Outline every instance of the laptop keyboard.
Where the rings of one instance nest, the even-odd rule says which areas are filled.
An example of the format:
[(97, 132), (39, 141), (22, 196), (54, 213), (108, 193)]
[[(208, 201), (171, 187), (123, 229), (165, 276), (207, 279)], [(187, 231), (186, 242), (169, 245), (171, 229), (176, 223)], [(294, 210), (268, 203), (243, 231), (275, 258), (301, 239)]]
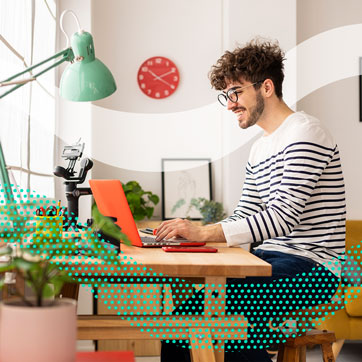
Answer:
[(189, 244), (195, 246), (200, 246), (205, 245), (205, 242), (196, 241), (192, 241), (184, 239), (174, 239), (168, 240), (170, 239), (164, 239), (160, 241), (155, 241), (155, 237), (145, 236), (140, 236), (143, 246), (159, 246), (157, 247), (164, 246), (179, 246), (181, 242), (184, 246), (185, 245)]
[(155, 241), (155, 238), (146, 236), (142, 236), (141, 239), (142, 243), (146, 245), (161, 245), (172, 244), (172, 241), (160, 240), (162, 241)]
[(194, 241), (190, 241), (185, 239), (179, 240), (181, 239), (175, 240), (166, 240), (164, 239), (160, 241), (155, 241), (155, 238), (147, 236), (141, 236), (140, 239), (141, 237), (142, 244), (149, 246), (161, 246), (165, 245), (170, 246), (175, 245), (179, 245), (180, 242), (185, 243), (194, 243)]

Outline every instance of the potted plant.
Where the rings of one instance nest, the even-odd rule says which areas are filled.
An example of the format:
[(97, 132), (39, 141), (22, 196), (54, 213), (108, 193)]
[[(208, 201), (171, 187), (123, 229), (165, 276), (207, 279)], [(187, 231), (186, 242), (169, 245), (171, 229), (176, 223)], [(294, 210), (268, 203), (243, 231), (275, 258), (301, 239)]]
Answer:
[[(194, 208), (199, 211), (202, 216), (202, 223), (205, 224), (215, 223), (222, 220), (226, 217), (222, 203), (213, 200), (209, 200), (200, 197), (201, 198), (192, 198), (186, 212), (186, 218), (189, 218), (190, 211)], [(179, 199), (176, 203), (172, 209), (173, 214), (178, 208), (182, 206), (186, 203), (184, 199)]]
[(140, 185), (137, 181), (130, 181), (125, 184), (122, 183), (123, 188), (129, 205), (135, 221), (142, 221), (146, 216), (149, 220), (152, 216), (154, 211), (154, 206), (158, 204), (159, 200), (159, 197), (150, 191), (144, 191)]
[[(76, 301), (58, 297), (64, 283), (75, 282), (67, 270), (58, 264), (55, 259), (74, 253), (74, 248), (69, 248), (70, 240), (63, 240), (61, 230), (50, 236), (46, 235), (44, 229), (37, 233), (34, 215), (34, 203), (27, 204), (9, 204), (0, 208), (0, 213), (3, 219), (1, 237), (6, 242), (0, 249), (0, 256), (2, 260), (0, 264), (0, 272), (5, 273), (5, 278), (0, 281), (0, 286), (8, 286), (17, 298), (12, 300), (2, 302), (0, 308), (0, 358), (1, 362), (14, 361), (40, 362), (57, 361), (71, 361), (75, 359), (76, 345)], [(97, 236), (94, 230), (101, 230), (106, 234), (121, 239), (128, 239), (110, 219), (100, 214), (97, 208), (93, 205), (92, 214), (94, 221), (92, 227), (87, 232), (88, 249), (86, 255), (106, 258), (109, 251), (97, 241)], [(29, 297), (22, 290), (18, 290), (14, 282), (14, 274), (18, 278), (22, 278), (27, 286), (31, 289), (33, 295)], [(60, 224), (56, 217), (52, 220), (55, 226)], [(49, 230), (53, 227), (50, 221)]]

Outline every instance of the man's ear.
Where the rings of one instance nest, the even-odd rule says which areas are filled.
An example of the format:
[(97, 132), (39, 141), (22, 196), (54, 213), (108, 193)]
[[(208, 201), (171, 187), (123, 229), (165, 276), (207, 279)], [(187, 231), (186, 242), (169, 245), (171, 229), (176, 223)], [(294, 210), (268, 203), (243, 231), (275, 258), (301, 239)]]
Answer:
[(272, 80), (270, 79), (266, 79), (263, 83), (261, 87), (265, 97), (271, 97), (275, 92), (274, 84)]

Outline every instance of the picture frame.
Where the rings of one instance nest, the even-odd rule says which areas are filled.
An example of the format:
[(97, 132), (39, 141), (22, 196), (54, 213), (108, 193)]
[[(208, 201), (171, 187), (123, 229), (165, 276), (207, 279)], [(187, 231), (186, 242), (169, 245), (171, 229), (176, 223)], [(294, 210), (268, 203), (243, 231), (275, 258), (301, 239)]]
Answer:
[(359, 121), (362, 122), (362, 57), (359, 57), (359, 78), (358, 76), (359, 82)]
[[(188, 218), (192, 220), (201, 220), (201, 215), (199, 211), (194, 208), (190, 208), (190, 203), (192, 198), (197, 198), (202, 197), (208, 200), (212, 200), (212, 183), (211, 158), (162, 158), (162, 170), (161, 174), (162, 182), (162, 219), (167, 220), (177, 218)], [(176, 208), (176, 204), (182, 205)]]

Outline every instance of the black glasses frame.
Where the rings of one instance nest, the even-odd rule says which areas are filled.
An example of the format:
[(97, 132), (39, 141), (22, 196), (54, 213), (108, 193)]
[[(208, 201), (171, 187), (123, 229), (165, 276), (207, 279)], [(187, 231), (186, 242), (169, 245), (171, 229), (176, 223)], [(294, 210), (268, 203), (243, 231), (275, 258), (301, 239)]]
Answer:
[[(238, 94), (243, 92), (243, 90), (249, 87), (256, 85), (256, 84), (264, 82), (264, 80), (260, 81), (258, 81), (243, 87), (232, 88), (230, 89), (226, 92), (220, 93), (217, 98), (220, 104), (225, 107), (227, 106), (227, 101), (229, 100), (234, 103), (237, 103), (238, 99)], [(235, 95), (236, 99), (235, 100), (231, 98), (231, 95)]]

